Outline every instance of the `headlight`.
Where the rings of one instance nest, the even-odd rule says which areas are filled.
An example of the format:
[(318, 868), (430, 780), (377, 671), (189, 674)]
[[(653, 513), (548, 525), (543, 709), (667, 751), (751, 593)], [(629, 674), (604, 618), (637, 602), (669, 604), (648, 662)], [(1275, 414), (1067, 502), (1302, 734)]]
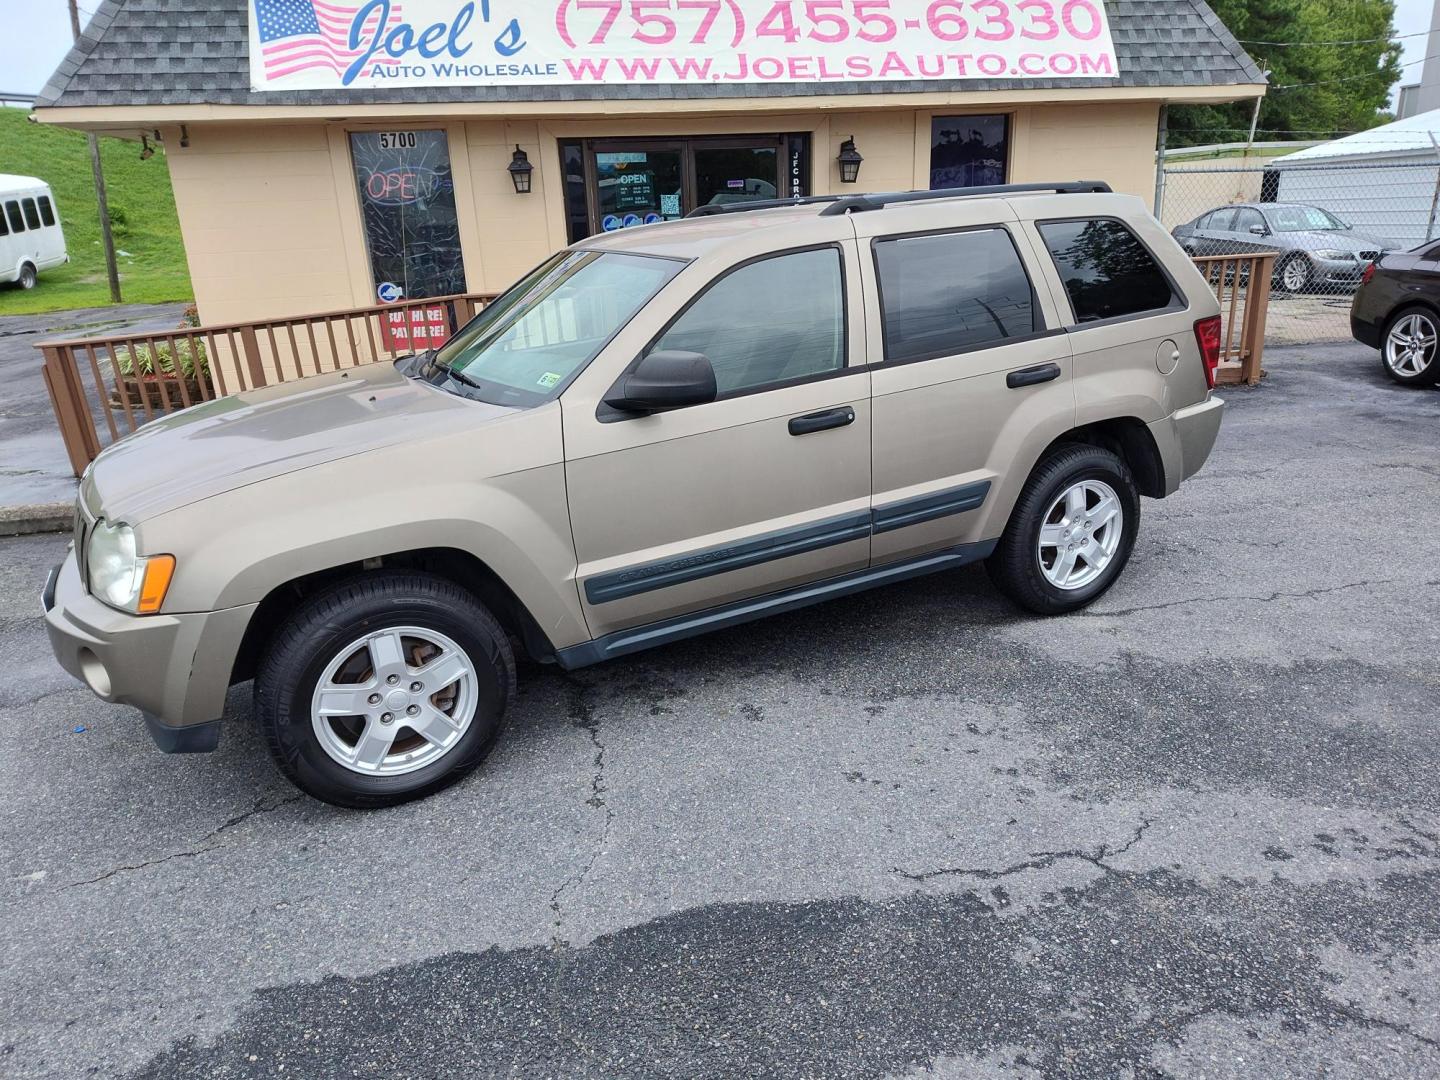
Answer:
[(174, 557), (166, 555), (143, 558), (137, 556), (134, 530), (128, 524), (111, 525), (101, 519), (93, 527), (87, 553), (87, 562), (90, 593), (105, 603), (121, 610), (142, 614), (158, 612), (162, 604), (175, 567)]
[(1355, 256), (1352, 252), (1340, 250), (1328, 249), (1323, 249), (1312, 252), (1318, 258), (1324, 260), (1354, 261)]

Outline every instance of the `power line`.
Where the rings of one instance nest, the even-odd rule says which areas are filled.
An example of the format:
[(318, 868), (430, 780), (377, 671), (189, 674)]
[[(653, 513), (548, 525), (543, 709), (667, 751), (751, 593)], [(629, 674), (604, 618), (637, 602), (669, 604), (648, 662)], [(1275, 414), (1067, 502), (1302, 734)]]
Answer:
[(1238, 39), (1239, 43), (1245, 45), (1257, 45), (1275, 47), (1333, 46), (1387, 43), (1398, 40), (1422, 36), (1428, 36), (1432, 31), (1426, 31), (1366, 39), (1291, 42)]
[[(1295, 88), (1310, 87), (1373, 78), (1384, 73), (1378, 71), (1351, 76), (1297, 83), (1274, 85), (1269, 87), (1270, 91), (1286, 90)], [(1420, 59), (1400, 64), (1400, 69), (1424, 63), (1429, 60), (1440, 58), (1440, 54), (1433, 54)]]

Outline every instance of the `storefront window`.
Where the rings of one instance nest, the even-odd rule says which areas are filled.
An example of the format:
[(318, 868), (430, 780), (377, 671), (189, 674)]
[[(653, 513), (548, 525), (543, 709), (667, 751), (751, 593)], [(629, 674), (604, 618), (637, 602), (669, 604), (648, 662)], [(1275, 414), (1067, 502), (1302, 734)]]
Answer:
[(681, 149), (630, 149), (618, 151), (600, 151), (595, 154), (598, 210), (602, 230), (608, 232), (637, 225), (677, 219), (684, 216)]
[(930, 176), (930, 189), (976, 186), (1005, 183), (1008, 155), (1008, 117), (1003, 115), (933, 117)]
[(447, 137), (443, 131), (417, 130), (351, 133), (351, 144), (376, 298), (382, 302), (450, 295), (465, 292), (465, 279)]

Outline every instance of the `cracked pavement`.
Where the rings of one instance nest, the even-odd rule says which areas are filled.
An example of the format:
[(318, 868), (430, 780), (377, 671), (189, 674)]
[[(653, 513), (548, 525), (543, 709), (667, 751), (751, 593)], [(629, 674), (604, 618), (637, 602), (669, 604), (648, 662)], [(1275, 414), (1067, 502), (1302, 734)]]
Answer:
[(470, 780), (424, 803), (372, 814), (339, 811), (296, 796), (269, 764), (240, 687), (217, 755), (174, 759), (157, 754), (133, 712), (97, 702), (51, 661), (34, 599), (62, 538), (0, 540), (0, 732), (10, 749), (0, 760), (0, 908), (9, 932), (0, 982), (0, 1070), (8, 1077), (309, 1077), (1328, 1077), (1379, 1080), (1440, 1075), (1440, 489), (1440, 394), (1392, 387), (1368, 349), (1334, 346), (1269, 353), (1264, 387), (1227, 392), (1231, 407), (1211, 464), (1173, 500), (1146, 503), (1137, 555), (1112, 594), (1078, 617), (1031, 620), (1001, 602), (978, 568), (916, 581), (578, 672), (522, 667), (519, 703), (494, 757)]

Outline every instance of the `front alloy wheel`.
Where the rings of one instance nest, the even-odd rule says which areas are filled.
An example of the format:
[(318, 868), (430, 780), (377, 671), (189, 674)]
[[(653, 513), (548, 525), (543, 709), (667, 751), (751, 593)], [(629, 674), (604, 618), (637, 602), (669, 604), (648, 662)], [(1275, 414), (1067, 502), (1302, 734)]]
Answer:
[(385, 628), (341, 647), (322, 675), (312, 696), (312, 722), (319, 745), (337, 764), (363, 775), (400, 775), (422, 769), (444, 757), (461, 739), (476, 714), (476, 673), (470, 659), (456, 642), (435, 630), (411, 626)]
[(358, 576), (318, 592), (306, 600), (275, 635), (259, 665), (255, 682), (255, 713), (275, 762), (288, 778), (308, 794), (335, 805), (366, 808), (394, 805), (432, 794), (474, 770), (492, 748), (515, 690), (514, 659), (506, 632), (473, 594), (444, 578), (421, 572), (385, 571)]
[(1309, 284), (1312, 272), (1309, 260), (1304, 256), (1297, 255), (1287, 260), (1281, 270), (1279, 284), (1285, 292), (1296, 293), (1303, 291)]
[(1440, 375), (1440, 364), (1436, 364), (1437, 342), (1437, 322), (1427, 310), (1411, 308), (1397, 314), (1389, 325), (1382, 348), (1382, 358), (1387, 375), (1403, 385), (1428, 385), (1434, 383)]

